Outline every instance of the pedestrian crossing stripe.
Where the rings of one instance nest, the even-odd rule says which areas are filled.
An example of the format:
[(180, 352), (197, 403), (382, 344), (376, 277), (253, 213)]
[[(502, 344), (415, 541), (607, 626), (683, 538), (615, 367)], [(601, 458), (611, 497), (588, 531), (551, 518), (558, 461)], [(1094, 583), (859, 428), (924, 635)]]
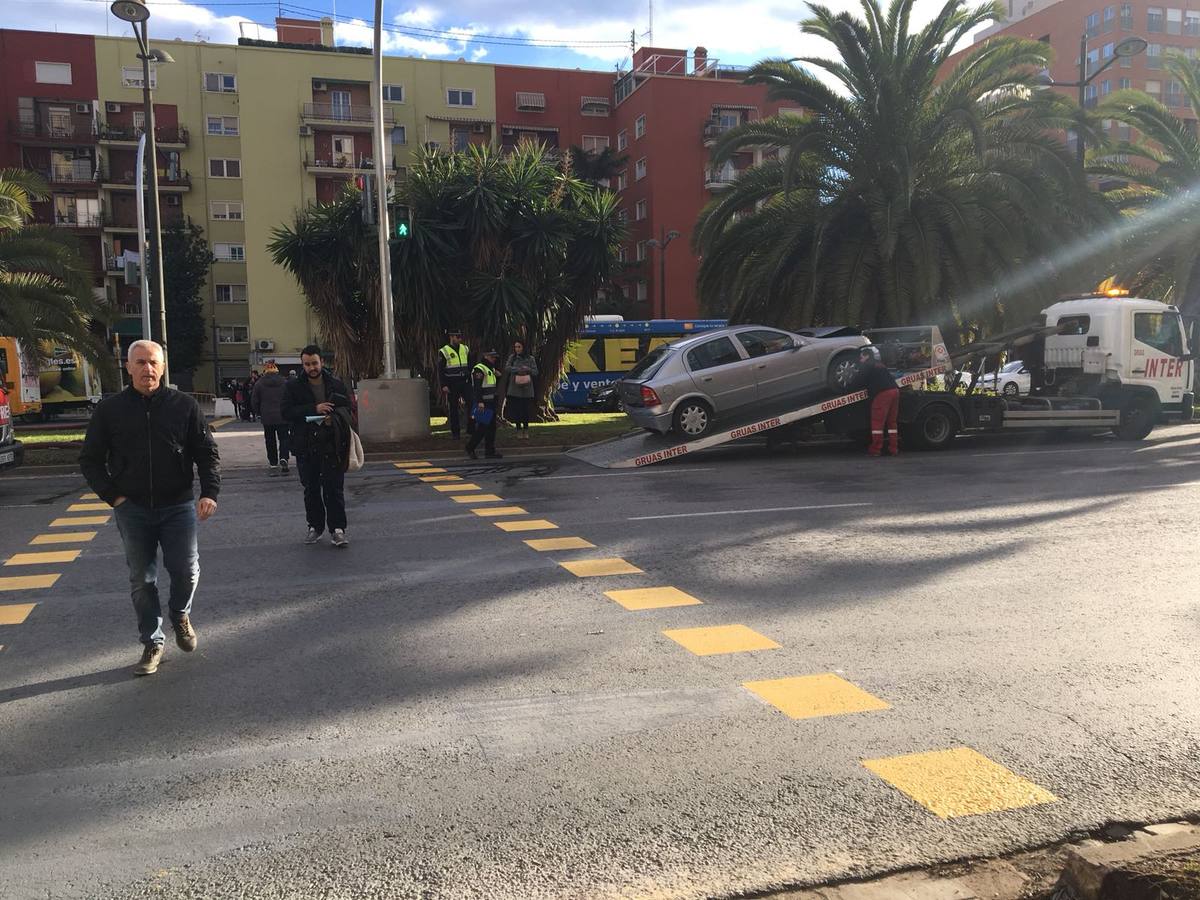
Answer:
[(890, 709), (889, 704), (833, 673), (744, 682), (744, 687), (791, 718), (803, 719)]
[(447, 482), (455, 482), (463, 480), (461, 476), (455, 475), (444, 474), (440, 475), (431, 475), (421, 476), (419, 480), (424, 483)]
[(44, 575), (12, 576), (0, 577), (0, 592), (8, 591), (29, 590), (48, 588), (53, 586), (61, 576), (57, 574), (48, 574)]
[(399, 469), (404, 469), (412, 467), (423, 467), (433, 465), (428, 461), (398, 461), (393, 463), (394, 466)]
[(75, 561), (82, 552), (77, 549), (67, 550), (34, 552), (16, 553), (4, 562), (4, 566), (55, 564)]
[(664, 587), (641, 588), (604, 591), (604, 595), (616, 602), (627, 610), (635, 611), (697, 605), (701, 605), (703, 601), (677, 588), (668, 586)]
[(555, 524), (543, 519), (532, 519), (528, 520), (523, 520), (496, 522), (493, 523), (495, 526), (507, 532), (519, 532), (541, 530), (554, 530), (559, 527)]
[(465, 482), (460, 484), (433, 485), (435, 491), (444, 492), (479, 491), (480, 487), (473, 483)]
[(99, 496), (95, 493), (88, 492), (81, 495), (79, 499), (84, 501), (93, 500), (100, 500)]
[(561, 550), (594, 549), (595, 545), (579, 537), (557, 537), (555, 538), (528, 539), (523, 542), (531, 548), (540, 552)]
[(504, 507), (482, 507), (471, 511), (478, 516), (484, 517), (495, 516), (516, 516), (527, 515), (526, 510), (518, 506), (508, 506)]
[(33, 603), (21, 604), (0, 605), (0, 625), (18, 625), (23, 623), (37, 604)]
[(593, 577), (632, 574), (642, 574), (643, 570), (620, 558), (602, 558), (570, 561), (560, 561), (559, 565), (578, 577)]
[(481, 494), (473, 494), (450, 497), (454, 501), (461, 504), (479, 502), (503, 502), (504, 499), (494, 494), (483, 493)]
[(50, 527), (73, 527), (102, 525), (107, 523), (111, 517), (107, 515), (102, 516), (66, 517), (57, 518), (50, 522)]
[(30, 541), (30, 545), (42, 545), (84, 542), (89, 542), (97, 536), (98, 531), (83, 531), (79, 532), (50, 533), (37, 535)]
[(106, 511), (112, 508), (106, 503), (101, 502), (97, 503), (74, 503), (68, 506), (67, 512), (93, 512)]
[(704, 656), (761, 650), (779, 649), (781, 645), (769, 638), (742, 624), (664, 630), (663, 634), (694, 654), (700, 656)]
[(447, 473), (447, 469), (440, 467), (436, 467), (428, 466), (430, 467), (410, 468), (406, 470), (409, 474), (418, 475)]

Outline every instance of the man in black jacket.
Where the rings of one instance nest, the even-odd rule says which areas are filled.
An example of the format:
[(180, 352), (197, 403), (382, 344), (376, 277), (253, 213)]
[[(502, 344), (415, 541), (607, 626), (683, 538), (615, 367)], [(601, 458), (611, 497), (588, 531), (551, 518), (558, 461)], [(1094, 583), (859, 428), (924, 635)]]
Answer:
[(870, 401), (871, 437), (868, 454), (873, 457), (882, 456), (886, 433), (889, 455), (895, 456), (899, 454), (898, 432), (899, 388), (889, 369), (883, 362), (879, 350), (874, 346), (861, 347), (859, 360), (860, 372), (857, 380), (859, 388), (866, 388)]
[(263, 426), (270, 476), (288, 475), (290, 450), (289, 441), (290, 424), (281, 415), (281, 407), (286, 381), (273, 361), (268, 361), (264, 368), (264, 373), (252, 390), (251, 405)]
[[(164, 351), (157, 343), (141, 340), (130, 346), (127, 366), (132, 386), (100, 402), (91, 418), (79, 459), (82, 472), (95, 493), (114, 508), (129, 570), (132, 597), (144, 650), (134, 674), (151, 675), (157, 670), (163, 651), (162, 613), (157, 583), (157, 556), (161, 545), (164, 566), (170, 575), (169, 614), (178, 647), (187, 652), (194, 651), (198, 639), (189, 618), (199, 575), (197, 521), (207, 520), (215, 511), (220, 484), (219, 451), (195, 399), (161, 384)], [(193, 469), (200, 475), (201, 500), (193, 507)]]
[(332, 415), (337, 408), (351, 409), (350, 394), (345, 384), (324, 368), (320, 348), (310, 344), (300, 352), (305, 377), (287, 381), (281, 406), (282, 417), (292, 425), (291, 449), (297, 460), (297, 468), (303, 486), (308, 529), (305, 544), (316, 544), (328, 525), (333, 545), (340, 548), (349, 546), (345, 531), (347, 523), (344, 495), (344, 455), (339, 436), (343, 429), (333, 427)]

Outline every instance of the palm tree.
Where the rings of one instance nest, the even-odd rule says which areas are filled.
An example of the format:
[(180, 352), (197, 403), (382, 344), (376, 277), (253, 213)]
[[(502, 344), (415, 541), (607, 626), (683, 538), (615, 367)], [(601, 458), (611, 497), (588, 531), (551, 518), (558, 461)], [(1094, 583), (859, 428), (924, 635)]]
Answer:
[(608, 146), (597, 152), (589, 151), (578, 145), (574, 145), (570, 148), (572, 173), (581, 180), (598, 186), (615, 178), (628, 164), (628, 154), (621, 153)]
[[(1002, 289), (1008, 275), (1025, 266), (1054, 267), (1041, 253), (1079, 230), (1099, 208), (1088, 198), (1085, 179), (1056, 134), (1076, 125), (1075, 105), (1061, 95), (1035, 89), (1035, 73), (1048, 64), (1047, 44), (1005, 37), (987, 42), (954, 65), (951, 51), (971, 32), (1000, 14), (996, 5), (967, 8), (962, 0), (948, 0), (929, 24), (915, 32), (909, 27), (913, 0), (894, 0), (886, 11), (877, 0), (862, 0), (863, 19), (814, 4), (801, 29), (834, 45), (835, 57), (798, 60), (824, 72), (825, 81), (788, 60), (769, 59), (754, 66), (746, 82), (767, 85), (769, 98), (810, 111), (806, 117), (780, 116), (742, 125), (725, 134), (713, 150), (714, 165), (744, 159), (754, 148), (773, 148), (761, 165), (745, 168), (702, 214), (694, 241), (702, 257), (698, 287), (706, 307), (734, 318), (794, 325), (840, 322), (866, 325), (937, 321), (949, 335), (964, 320), (999, 317), (1013, 301)], [(1021, 299), (1030, 306), (1042, 298), (1028, 290)]]
[(33, 213), (32, 203), (47, 197), (45, 185), (29, 173), (21, 170), (0, 170), (0, 334), (16, 338), (28, 354), (35, 355), (43, 343), (50, 342), (79, 351), (93, 361), (106, 361), (103, 344), (92, 330), (93, 322), (102, 320), (104, 311), (94, 295), (87, 268), (72, 238), (51, 227), (27, 224)]
[[(1135, 91), (1121, 91), (1096, 110), (1096, 118), (1113, 119), (1138, 130), (1138, 139), (1117, 141), (1092, 154), (1089, 172), (1107, 183), (1106, 197), (1123, 213), (1127, 226), (1120, 233), (1122, 267), (1113, 272), (1117, 281), (1137, 293), (1169, 299), (1188, 314), (1200, 313), (1200, 170), (1200, 143), (1192, 123), (1181, 119), (1151, 96)], [(1164, 62), (1171, 77), (1182, 85), (1184, 94), (1193, 111), (1200, 115), (1200, 63), (1171, 53)]]

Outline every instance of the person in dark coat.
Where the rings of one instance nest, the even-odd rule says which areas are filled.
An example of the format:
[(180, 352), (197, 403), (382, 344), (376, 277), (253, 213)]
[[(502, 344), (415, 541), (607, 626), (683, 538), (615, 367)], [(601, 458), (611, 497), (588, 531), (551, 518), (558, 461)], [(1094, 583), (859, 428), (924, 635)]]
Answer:
[(300, 352), (305, 377), (287, 381), (281, 406), (282, 417), (291, 425), (291, 450), (296, 456), (298, 472), (303, 486), (308, 529), (305, 544), (317, 544), (328, 526), (333, 546), (341, 548), (349, 546), (345, 531), (347, 524), (344, 493), (345, 458), (348, 453), (345, 429), (334, 427), (333, 414), (338, 409), (351, 410), (350, 392), (344, 383), (324, 367), (320, 348), (310, 344)]
[(469, 433), (472, 419), (467, 405), (471, 397), (470, 380), (470, 355), (467, 346), (463, 344), (461, 331), (451, 329), (448, 333), (448, 342), (439, 349), (438, 373), (442, 399), (447, 408), (448, 423), (453, 441), (460, 439), (460, 414), (466, 413)]
[(290, 425), (282, 416), (281, 406), (287, 381), (280, 373), (274, 362), (268, 362), (264, 368), (264, 373), (255, 384), (251, 398), (253, 410), (262, 423), (269, 466), (269, 475), (289, 474)]
[(536, 358), (531, 354), (526, 352), (524, 342), (516, 339), (513, 345), (513, 349), (504, 366), (505, 396), (505, 417), (514, 424), (516, 432), (515, 437), (519, 440), (529, 440), (529, 425), (532, 414), (535, 397), (535, 379), (539, 373)]
[(485, 455), (489, 458), (501, 458), (502, 454), (495, 450), (498, 384), (499, 377), (498, 362), (498, 354), (494, 349), (483, 353), (483, 360), (472, 368), (472, 415), (475, 420), (475, 428), (466, 448), (467, 455), (473, 459), (477, 459), (476, 449), (480, 442), (485, 442)]
[(898, 435), (899, 388), (888, 367), (883, 362), (877, 347), (869, 346), (861, 348), (859, 360), (860, 372), (857, 380), (859, 388), (866, 388), (870, 402), (871, 440), (868, 451), (869, 456), (878, 457), (882, 455), (885, 435), (887, 434), (889, 455), (895, 456), (899, 454)]

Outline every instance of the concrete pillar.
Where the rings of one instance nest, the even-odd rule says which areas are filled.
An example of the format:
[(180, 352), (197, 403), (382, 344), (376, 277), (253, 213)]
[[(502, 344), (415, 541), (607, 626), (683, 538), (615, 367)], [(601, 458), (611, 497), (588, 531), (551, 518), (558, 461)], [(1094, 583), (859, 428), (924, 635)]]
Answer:
[(365, 450), (387, 449), (387, 445), (411, 438), (429, 435), (429, 382), (420, 378), (397, 378), (393, 379), (371, 379), (360, 381), (358, 389), (359, 417), (359, 433)]

